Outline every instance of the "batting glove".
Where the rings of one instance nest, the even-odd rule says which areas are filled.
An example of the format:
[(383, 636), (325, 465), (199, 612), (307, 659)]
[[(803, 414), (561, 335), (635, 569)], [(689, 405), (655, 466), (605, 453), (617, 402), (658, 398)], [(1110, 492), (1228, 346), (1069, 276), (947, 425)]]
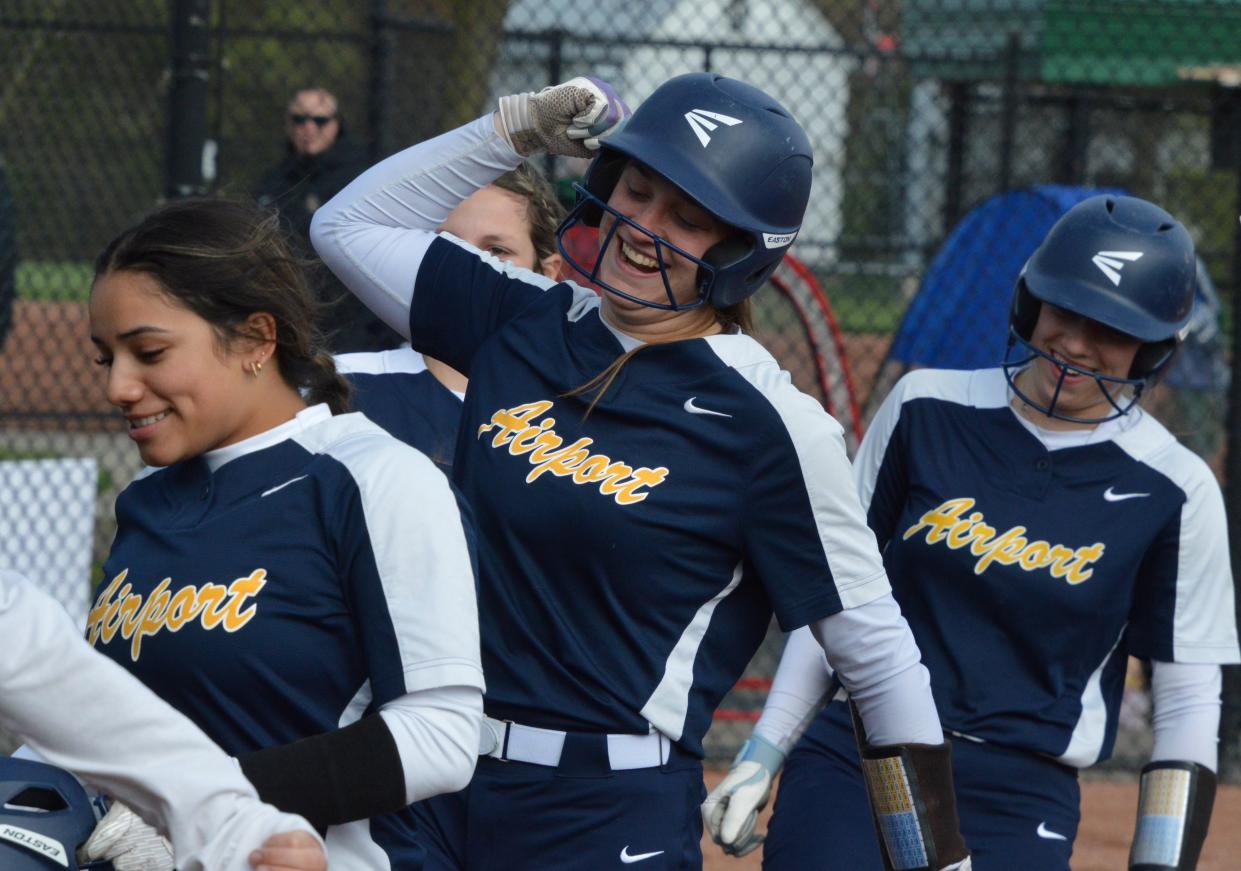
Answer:
[(502, 132), (515, 151), (524, 156), (540, 152), (587, 158), (599, 149), (599, 140), (613, 131), (632, 113), (609, 84), (593, 77), (577, 77), (565, 83), (546, 88), (536, 93), (529, 92), (503, 97), (499, 100), (499, 115)]
[(80, 861), (109, 860), (116, 871), (172, 871), (174, 864), (172, 849), (168, 841), (123, 803), (113, 802), (108, 811), (96, 826), (90, 837), (79, 850)]
[(752, 735), (741, 748), (724, 780), (709, 794), (701, 807), (704, 823), (712, 838), (727, 854), (739, 857), (749, 854), (763, 842), (765, 836), (755, 832), (759, 813), (765, 806), (769, 798), (773, 780), (782, 767), (785, 755), (779, 748), (757, 735)]

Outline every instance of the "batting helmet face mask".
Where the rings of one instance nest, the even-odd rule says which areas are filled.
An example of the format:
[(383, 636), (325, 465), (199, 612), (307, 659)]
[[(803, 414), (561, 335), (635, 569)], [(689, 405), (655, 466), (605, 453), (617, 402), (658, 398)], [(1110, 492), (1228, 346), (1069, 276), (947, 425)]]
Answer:
[(46, 871), (56, 868), (79, 871), (112, 871), (110, 862), (79, 864), (75, 852), (90, 836), (97, 822), (95, 811), (83, 787), (68, 771), (31, 760), (2, 757), (0, 761), (0, 867), (8, 871)]
[[(800, 229), (810, 192), (812, 153), (807, 135), (783, 106), (763, 92), (739, 81), (706, 72), (676, 76), (656, 89), (615, 134), (604, 139), (582, 185), (575, 185), (579, 199), (558, 230), (558, 246), (564, 259), (581, 274), (613, 294), (658, 309), (681, 310), (708, 304), (720, 309), (735, 305), (758, 290), (778, 265)], [(697, 258), (607, 204), (626, 165), (632, 160), (663, 177), (730, 229), (723, 239)], [(622, 224), (651, 239), (668, 302), (643, 299), (599, 277), (600, 269)], [(566, 249), (563, 236), (577, 223), (599, 228), (605, 212), (611, 217), (593, 264), (583, 264)], [(677, 300), (668, 278), (668, 263), (673, 256), (687, 259), (697, 267), (696, 298), (688, 302)]]
[[(1164, 210), (1137, 197), (1095, 196), (1076, 205), (1058, 220), (1025, 266), (1016, 286), (1010, 315), (1008, 349), (1003, 366), (1010, 387), (1023, 402), (1049, 416), (1075, 423), (1092, 424), (1112, 420), (1129, 411), (1170, 361), (1190, 319), (1196, 282), (1196, 259), (1192, 240), (1183, 226)], [(1142, 342), (1125, 378), (1078, 366), (1035, 346), (1032, 341), (1044, 302)], [(1070, 376), (1092, 377), (1109, 411), (1101, 416), (1078, 416), (1056, 410), (1063, 386)], [(1038, 358), (1050, 362), (1061, 373), (1048, 402), (1039, 402), (1018, 386), (1015, 375)]]

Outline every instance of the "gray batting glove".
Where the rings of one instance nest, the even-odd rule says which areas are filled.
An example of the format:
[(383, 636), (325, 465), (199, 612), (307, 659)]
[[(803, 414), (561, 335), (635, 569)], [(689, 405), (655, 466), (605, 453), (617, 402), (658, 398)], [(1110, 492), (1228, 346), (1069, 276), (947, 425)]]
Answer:
[(168, 841), (123, 803), (114, 801), (105, 815), (96, 826), (90, 837), (78, 851), (80, 861), (109, 860), (116, 871), (172, 871), (174, 864), (172, 849)]
[(514, 150), (525, 157), (540, 152), (586, 158), (593, 157), (601, 139), (615, 130), (632, 113), (609, 84), (593, 77), (577, 77), (567, 82), (546, 88), (536, 93), (529, 92), (503, 97), (499, 99), (499, 118), (501, 131)]
[(773, 780), (782, 767), (785, 755), (779, 748), (757, 735), (751, 735), (738, 753), (727, 776), (708, 796), (701, 807), (704, 824), (713, 839), (727, 854), (739, 857), (749, 854), (763, 842), (765, 835), (756, 832), (758, 814), (765, 806), (769, 798)]

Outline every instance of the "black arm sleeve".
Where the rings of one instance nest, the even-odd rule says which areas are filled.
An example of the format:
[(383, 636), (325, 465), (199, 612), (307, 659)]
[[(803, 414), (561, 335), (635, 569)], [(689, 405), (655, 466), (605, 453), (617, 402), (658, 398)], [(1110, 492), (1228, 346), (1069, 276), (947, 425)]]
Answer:
[(395, 740), (380, 715), (374, 714), (342, 729), (287, 744), (238, 756), (242, 771), (255, 787), (261, 799), (285, 812), (300, 814), (321, 832), (328, 826), (348, 822), (398, 810), (407, 805), (402, 764)]

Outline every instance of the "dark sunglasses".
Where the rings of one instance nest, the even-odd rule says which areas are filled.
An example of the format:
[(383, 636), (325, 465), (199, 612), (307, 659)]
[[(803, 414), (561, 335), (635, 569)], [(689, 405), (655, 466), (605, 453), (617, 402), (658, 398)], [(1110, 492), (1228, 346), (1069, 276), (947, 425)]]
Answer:
[(312, 121), (317, 127), (322, 128), (331, 121), (335, 120), (335, 116), (312, 115), (296, 113), (289, 113), (288, 117), (293, 126), (300, 126), (308, 121)]

